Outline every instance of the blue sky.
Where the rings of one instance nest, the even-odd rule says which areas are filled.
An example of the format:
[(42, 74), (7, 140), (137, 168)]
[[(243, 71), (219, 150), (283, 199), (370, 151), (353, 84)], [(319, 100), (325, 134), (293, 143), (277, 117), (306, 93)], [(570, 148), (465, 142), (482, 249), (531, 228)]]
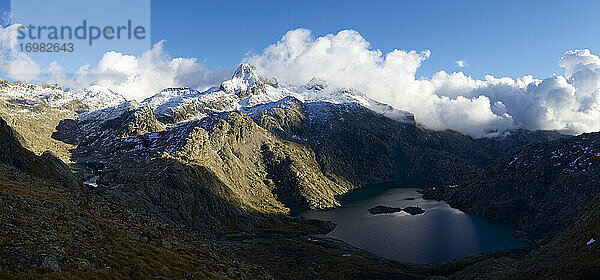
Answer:
[(487, 74), (516, 77), (528, 74), (543, 78), (562, 71), (557, 62), (566, 50), (576, 48), (588, 48), (593, 52), (599, 51), (600, 1), (354, 1), (350, 0), (338, 1), (176, 1), (152, 1), (152, 24), (153, 40), (168, 39), (167, 48), (171, 54), (201, 57), (209, 68), (230, 67), (249, 51), (256, 52), (277, 41), (288, 30), (300, 27), (309, 28), (318, 36), (346, 29), (355, 29), (370, 42), (372, 47), (386, 52), (395, 49), (432, 50), (432, 56), (421, 67), (419, 74), (427, 76), (442, 69), (457, 71), (456, 60), (465, 60), (470, 66), (462, 70), (478, 78)]
[[(91, 1), (69, 0), (52, 1), (42, 0), (12, 0), (10, 4), (11, 22), (21, 24), (25, 26), (51, 26), (57, 28), (57, 34), (61, 34), (59, 30), (61, 26), (67, 26), (73, 29), (83, 25), (84, 21), (87, 27), (95, 26), (99, 34), (104, 27), (127, 26), (129, 20), (133, 29), (138, 26), (145, 28), (143, 39), (127, 39), (129, 32), (121, 31), (123, 40), (91, 39), (91, 31), (87, 28), (85, 39), (67, 39), (60, 38), (52, 40), (48, 38), (49, 32), (45, 32), (37, 28), (24, 32), (27, 36), (19, 41), (20, 44), (35, 43), (73, 43), (74, 52), (58, 52), (54, 53), (42, 52), (28, 52), (27, 55), (45, 68), (53, 61), (57, 61), (67, 73), (74, 72), (81, 66), (87, 64), (95, 65), (103, 54), (111, 50), (139, 55), (151, 47), (151, 4), (149, 0), (113, 0)], [(113, 9), (118, 5), (120, 9)]]
[[(515, 77), (531, 74), (537, 77), (546, 77), (563, 72), (557, 62), (566, 50), (578, 48), (588, 48), (594, 53), (599, 53), (600, 1), (522, 1), (311, 1), (193, 1), (174, 0), (170, 1), (152, 1), (151, 15), (152, 20), (151, 39), (153, 43), (166, 38), (166, 50), (171, 56), (197, 57), (208, 69), (232, 68), (249, 52), (261, 52), (264, 48), (280, 39), (289, 30), (301, 27), (311, 29), (316, 37), (346, 29), (355, 29), (371, 43), (372, 48), (387, 52), (396, 48), (410, 50), (431, 50), (432, 54), (419, 70), (417, 75), (428, 76), (442, 69), (451, 72), (460, 70), (479, 79), (487, 74)], [(0, 10), (9, 10), (9, 0), (0, 0)], [(465, 60), (469, 67), (458, 69), (455, 60)]]

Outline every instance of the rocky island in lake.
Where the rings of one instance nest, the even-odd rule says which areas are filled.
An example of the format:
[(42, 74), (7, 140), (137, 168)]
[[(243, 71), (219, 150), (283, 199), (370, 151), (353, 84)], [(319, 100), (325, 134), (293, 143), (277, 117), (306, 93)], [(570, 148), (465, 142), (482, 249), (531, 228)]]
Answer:
[(371, 215), (386, 214), (393, 213), (402, 211), (404, 209), (400, 208), (392, 207), (380, 205), (377, 206), (369, 209), (368, 208), (369, 213), (373, 214)]
[(373, 215), (383, 214), (387, 214), (404, 211), (405, 212), (411, 215), (417, 215), (422, 214), (426, 211), (418, 206), (412, 206), (404, 208), (386, 206), (380, 205), (377, 206), (369, 209), (368, 211)]
[(424, 213), (426, 211), (418, 206), (411, 206), (403, 209), (403, 211), (408, 213), (412, 215), (419, 215)]

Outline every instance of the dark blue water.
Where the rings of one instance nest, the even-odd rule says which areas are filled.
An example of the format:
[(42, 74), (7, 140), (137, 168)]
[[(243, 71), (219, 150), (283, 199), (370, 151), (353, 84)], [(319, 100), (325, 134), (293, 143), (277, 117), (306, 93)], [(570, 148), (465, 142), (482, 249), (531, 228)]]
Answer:
[[(444, 202), (423, 199), (416, 189), (380, 187), (372, 187), (351, 192), (341, 198), (343, 206), (329, 211), (306, 211), (298, 214), (305, 217), (331, 221), (339, 225), (328, 236), (342, 240), (357, 247), (367, 250), (378, 255), (403, 262), (432, 264), (446, 262), (458, 258), (494, 251), (511, 248), (519, 248), (529, 244), (512, 237), (514, 229), (508, 225), (470, 214), (465, 213), (457, 209), (452, 208)], [(382, 205), (394, 207), (404, 207), (417, 205), (425, 210), (425, 214), (412, 216), (404, 212), (378, 215), (371, 215), (367, 209), (378, 205)]]

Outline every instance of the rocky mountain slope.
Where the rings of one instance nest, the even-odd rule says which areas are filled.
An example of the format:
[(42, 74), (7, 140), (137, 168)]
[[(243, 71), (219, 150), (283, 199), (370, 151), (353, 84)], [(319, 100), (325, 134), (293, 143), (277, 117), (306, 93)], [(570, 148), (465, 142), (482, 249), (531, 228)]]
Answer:
[(600, 278), (600, 247), (597, 242), (600, 231), (600, 195), (595, 195), (585, 207), (581, 210), (572, 223), (556, 237), (541, 246), (541, 248), (531, 253), (516, 264), (517, 270), (514, 275), (529, 275), (533, 277), (543, 278), (570, 279), (596, 279)]
[(521, 147), (531, 143), (543, 141), (555, 140), (567, 137), (555, 131), (531, 131), (520, 129), (504, 132), (499, 135), (492, 137), (486, 137), (475, 139), (476, 142), (493, 155), (497, 157), (501, 156), (515, 148)]
[(453, 188), (442, 187), (428, 190), (428, 195), (444, 199), (452, 205), (483, 215), (510, 222), (537, 239), (551, 236), (570, 223), (575, 216), (583, 209), (600, 190), (600, 133), (590, 133), (574, 137), (546, 142), (534, 143), (508, 153), (494, 161), (480, 178)]
[[(109, 278), (148, 278), (152, 277), (262, 279), (316, 279), (374, 278), (381, 279), (420, 279), (430, 275), (449, 277), (472, 274), (483, 266), (498, 276), (523, 271), (517, 264), (545, 256), (543, 251), (504, 252), (437, 266), (412, 266), (384, 260), (335, 240), (322, 237), (333, 224), (289, 217), (290, 207), (325, 209), (340, 205), (335, 196), (369, 184), (397, 180), (408, 186), (436, 186), (428, 194), (444, 198), (468, 210), (467, 200), (492, 204), (494, 211), (481, 210), (483, 215), (493, 215), (505, 207), (519, 208), (501, 200), (507, 195), (520, 202), (530, 191), (515, 195), (507, 186), (486, 197), (481, 186), (496, 183), (493, 178), (517, 180), (522, 178), (523, 162), (511, 157), (523, 151), (523, 160), (536, 160), (529, 147), (547, 148), (546, 143), (538, 142), (500, 156), (505, 152), (533, 142), (562, 138), (554, 142), (576, 141), (551, 132), (515, 131), (500, 137), (474, 139), (452, 131), (432, 131), (418, 125), (411, 115), (372, 100), (357, 90), (329, 87), (325, 81), (314, 79), (301, 86), (288, 85), (257, 75), (251, 65), (241, 65), (230, 80), (204, 92), (186, 88), (166, 89), (141, 102), (126, 101), (110, 90), (94, 87), (86, 90), (65, 92), (59, 87), (3, 82), (0, 87), (0, 116), (9, 119), (15, 131), (4, 125), (6, 143), (3, 161), (8, 170), (18, 169), (22, 177), (0, 172), (2, 203), (2, 240), (17, 240), (16, 245), (2, 243), (4, 262), (0, 263), (0, 276), (32, 277), (58, 269), (75, 278), (102, 275)], [(586, 203), (572, 196), (554, 207), (541, 200), (528, 206), (554, 217), (568, 213), (573, 218)], [(23, 145), (40, 155), (48, 149), (61, 157), (77, 175), (48, 153), (39, 156), (24, 149)], [(532, 225), (533, 216), (508, 216), (524, 226)], [(535, 191), (539, 190), (547, 179), (529, 178)], [(516, 269), (498, 271), (498, 261), (512, 264)], [(464, 196), (462, 190), (472, 190), (476, 197)], [(572, 213), (568, 210), (572, 203), (579, 205)], [(580, 160), (571, 159), (580, 167)]]
[(559, 234), (537, 245), (535, 249), (527, 248), (523, 250), (503, 251), (457, 260), (450, 263), (435, 266), (421, 267), (426, 270), (425, 274), (436, 275), (437, 279), (598, 279), (600, 275), (600, 247), (598, 243), (598, 233), (600, 229), (600, 210), (598, 200), (600, 196), (596, 195), (567, 227), (561, 230)]
[(132, 170), (155, 158), (173, 158), (179, 161), (206, 167), (212, 172), (250, 209), (275, 213), (287, 211), (286, 206), (317, 208), (326, 208), (340, 205), (334, 197), (356, 187), (402, 178), (424, 178), (414, 184), (448, 184), (476, 176), (481, 167), (493, 157), (472, 139), (453, 132), (434, 132), (418, 127), (410, 115), (369, 99), (356, 90), (329, 88), (325, 82), (314, 80), (303, 86), (280, 85), (274, 80), (257, 76), (250, 65), (241, 65), (230, 80), (223, 82), (221, 87), (202, 92), (189, 89), (167, 89), (140, 103), (131, 100), (115, 106), (83, 112), (75, 119), (62, 119), (51, 138), (74, 146), (70, 160), (77, 166), (102, 167), (91, 175), (99, 176), (98, 183), (105, 186), (116, 185), (111, 180), (119, 177), (111, 173), (132, 165)]
[(48, 152), (38, 156), (26, 149), (21, 145), (22, 137), (15, 131), (0, 117), (0, 151), (4, 151), (0, 155), (0, 163), (7, 169), (15, 169), (19, 172), (30, 174), (52, 185), (58, 185), (71, 190), (80, 188), (83, 186), (80, 180), (73, 175), (67, 166), (59, 159), (55, 157), (52, 153)]
[[(233, 227), (240, 229), (255, 225), (251, 232), (237, 231), (216, 235), (214, 231), (199, 231), (187, 226), (185, 222), (166, 222), (160, 218), (161, 207), (123, 189), (105, 190), (83, 188), (81, 182), (56, 157), (52, 161), (29, 152), (20, 145), (17, 134), (0, 117), (0, 147), (4, 153), (0, 161), (0, 279), (79, 279), (83, 278), (124, 279), (172, 278), (187, 279), (280, 279), (295, 267), (294, 275), (299, 279), (322, 277), (333, 279), (357, 278), (364, 273), (395, 278), (422, 278), (417, 274), (407, 272), (400, 266), (339, 242), (313, 235), (330, 231), (330, 224), (275, 215), (271, 216), (247, 213), (223, 199), (202, 194), (197, 188), (212, 189), (218, 188), (218, 180), (204, 169), (188, 170), (188, 178), (163, 175), (157, 185), (177, 188), (187, 188), (188, 195), (196, 197), (194, 203), (200, 212), (215, 209), (248, 217), (235, 226), (228, 216), (205, 216), (223, 223), (231, 222)], [(180, 163), (156, 162), (160, 167), (192, 169)], [(332, 263), (337, 263), (338, 271), (331, 271), (326, 268)], [(198, 211), (188, 209), (187, 216), (201, 215)], [(171, 209), (185, 207), (181, 205), (165, 206)], [(183, 201), (182, 197), (173, 197), (173, 201)], [(271, 263), (270, 258), (281, 259), (276, 263)], [(170, 195), (182, 195), (181, 191)], [(351, 258), (343, 256), (351, 253)], [(172, 175), (178, 172), (169, 170)]]
[(86, 105), (72, 98), (60, 88), (56, 86), (34, 85), (23, 83), (11, 83), (4, 81), (0, 81), (0, 116), (12, 127), (20, 133), (24, 137), (20, 140), (24, 146), (38, 154), (40, 154), (47, 150), (51, 150), (63, 160), (68, 161), (70, 155), (69, 151), (73, 146), (51, 138), (51, 136), (60, 120), (74, 118), (78, 110)]
[(70, 151), (74, 146), (52, 138), (60, 121), (66, 119), (74, 119), (80, 112), (93, 111), (120, 104), (126, 100), (122, 96), (100, 86), (96, 86), (83, 90), (71, 90), (66, 92), (57, 85), (37, 85), (20, 82), (13, 83), (0, 80), (0, 116), (23, 136), (22, 144), (37, 154), (50, 150), (64, 161), (68, 162), (71, 156)]

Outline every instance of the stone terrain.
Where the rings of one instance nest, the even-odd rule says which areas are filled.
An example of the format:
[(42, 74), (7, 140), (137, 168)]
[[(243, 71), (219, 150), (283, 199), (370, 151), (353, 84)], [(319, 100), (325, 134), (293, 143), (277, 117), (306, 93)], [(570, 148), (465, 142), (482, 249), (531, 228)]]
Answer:
[[(419, 275), (406, 272), (403, 267), (337, 241), (318, 236), (331, 230), (333, 226), (328, 223), (273, 214), (269, 215), (247, 211), (225, 197), (218, 197), (213, 193), (220, 183), (216, 177), (205, 169), (188, 167), (179, 162), (160, 162), (155, 164), (172, 168), (163, 179), (150, 186), (151, 177), (137, 185), (112, 189), (85, 189), (81, 181), (58, 159), (35, 155), (24, 148), (17, 140), (18, 136), (0, 117), (0, 147), (4, 153), (0, 160), (0, 222), (0, 278), (15, 279), (35, 279), (42, 278), (79, 279), (83, 278), (124, 279), (172, 278), (185, 279), (279, 279), (284, 278), (307, 279), (322, 277), (333, 279), (356, 279), (365, 274), (387, 278), (412, 279)], [(190, 208), (183, 210), (184, 205), (159, 205), (150, 197), (153, 186), (171, 190), (171, 202), (191, 202)], [(326, 269), (334, 263), (340, 271)], [(276, 265), (268, 260), (272, 258), (281, 259)]]
[(454, 187), (439, 187), (427, 190), (426, 197), (434, 197), (443, 199), (451, 205), (513, 224), (530, 235), (534, 240), (550, 237), (569, 224), (585, 207), (600, 190), (600, 133), (590, 133), (574, 137), (545, 142), (535, 143), (512, 151), (494, 161), (479, 178)]
[[(335, 89), (316, 79), (303, 86), (281, 85), (275, 80), (257, 76), (251, 65), (242, 65), (228, 82), (204, 92), (184, 88), (166, 89), (142, 102), (121, 100), (115, 92), (95, 86), (85, 91), (65, 92), (59, 87), (5, 82), (0, 83), (0, 214), (0, 278), (132, 278), (203, 279), (424, 279), (430, 277), (459, 279), (547, 278), (579, 278), (598, 275), (598, 243), (584, 244), (592, 238), (598, 239), (597, 168), (600, 154), (597, 133), (568, 138), (553, 132), (515, 131), (495, 137), (476, 139), (451, 131), (432, 131), (418, 125), (410, 114), (376, 102), (351, 89)], [(406, 186), (430, 187), (424, 195), (444, 200), (461, 209), (513, 223), (528, 237), (537, 241), (532, 248), (498, 252), (430, 266), (404, 264), (383, 259), (323, 235), (336, 226), (325, 222), (289, 216), (290, 208), (326, 209), (340, 205), (336, 197), (356, 187), (397, 180)]]

